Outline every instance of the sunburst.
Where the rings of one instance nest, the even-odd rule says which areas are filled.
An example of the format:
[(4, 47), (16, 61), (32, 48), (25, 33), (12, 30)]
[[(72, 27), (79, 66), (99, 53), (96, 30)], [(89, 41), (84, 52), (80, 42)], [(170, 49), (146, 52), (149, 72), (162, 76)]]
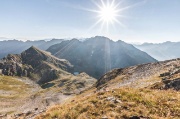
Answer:
[(118, 10), (116, 10), (116, 8), (112, 3), (111, 5), (109, 4), (105, 5), (104, 3), (102, 7), (101, 6), (99, 11), (98, 11), (100, 19), (105, 22), (111, 22), (115, 21), (115, 20), (118, 15)]
[(122, 1), (120, 2), (115, 1), (117, 0), (98, 0), (102, 2), (98, 3), (96, 2), (98, 1), (93, 1), (93, 2), (97, 7), (97, 9), (95, 10), (87, 10), (89, 11), (97, 13), (98, 20), (94, 25), (93, 24), (91, 28), (95, 27), (96, 25), (101, 24), (101, 31), (105, 26), (107, 31), (109, 28), (109, 26), (110, 24), (114, 26), (115, 23), (119, 24), (120, 26), (124, 27), (126, 26), (122, 23), (121, 23), (120, 19), (125, 16), (122, 15), (123, 10), (127, 9), (125, 8), (120, 7), (120, 5)]

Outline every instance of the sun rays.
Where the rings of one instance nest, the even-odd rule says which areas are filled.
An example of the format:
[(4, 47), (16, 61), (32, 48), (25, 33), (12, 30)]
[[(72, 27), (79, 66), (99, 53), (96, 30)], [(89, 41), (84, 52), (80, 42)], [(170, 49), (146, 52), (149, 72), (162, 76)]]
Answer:
[(125, 9), (125, 8), (120, 6), (122, 2), (122, 0), (117, 2), (117, 0), (99, 0), (100, 2), (98, 3), (97, 1), (93, 0), (93, 2), (97, 7), (97, 9), (87, 9), (89, 10), (85, 9), (88, 11), (93, 12), (97, 14), (97, 20), (98, 18), (97, 22), (96, 22), (92, 25), (90, 29), (92, 29), (98, 25), (102, 26), (101, 27), (100, 29), (101, 31), (106, 30), (106, 32), (107, 34), (110, 26), (111, 25), (114, 29), (116, 24), (117, 26), (117, 24), (121, 26), (121, 27), (125, 27), (125, 25), (119, 20), (124, 17), (122, 14), (122, 13)]

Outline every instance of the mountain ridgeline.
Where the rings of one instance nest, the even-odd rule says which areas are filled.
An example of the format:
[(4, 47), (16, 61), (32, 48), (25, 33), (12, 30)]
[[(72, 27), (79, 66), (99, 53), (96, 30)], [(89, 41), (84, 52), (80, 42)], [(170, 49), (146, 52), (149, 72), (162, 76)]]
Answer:
[(125, 67), (139, 64), (151, 62), (155, 62), (157, 61), (146, 53), (136, 48), (132, 45), (126, 43), (122, 41), (119, 41), (115, 42), (105, 37), (96, 36), (96, 37), (89, 38), (82, 42), (76, 39), (73, 39), (69, 41), (64, 41), (58, 44), (56, 44), (47, 49), (48, 52), (50, 52), (57, 57), (60, 58), (66, 59), (71, 62), (74, 66), (74, 71), (79, 72), (85, 72), (90, 75), (96, 78), (98, 78), (108, 71), (115, 68)]
[(166, 42), (157, 44), (150, 43), (146, 43), (139, 45), (133, 45), (137, 48), (143, 51), (148, 53), (150, 55), (156, 59), (160, 61), (173, 59), (175, 58), (179, 58), (180, 56), (180, 51), (179, 53), (180, 47), (180, 42), (171, 42), (170, 41)]
[(59, 43), (63, 41), (63, 39), (53, 39), (49, 41), (42, 40), (34, 41), (27, 41), (25, 42), (16, 40), (12, 40), (0, 41), (0, 58), (2, 58), (9, 54), (19, 54), (25, 50), (32, 46), (34, 46), (42, 50), (46, 50), (48, 48), (52, 45)]

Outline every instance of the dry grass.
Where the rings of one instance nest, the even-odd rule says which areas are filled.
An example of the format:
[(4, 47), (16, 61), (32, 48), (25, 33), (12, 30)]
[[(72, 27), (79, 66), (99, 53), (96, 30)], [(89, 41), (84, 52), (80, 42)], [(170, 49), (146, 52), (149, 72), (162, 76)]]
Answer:
[(0, 91), (3, 92), (14, 92), (12, 93), (17, 95), (11, 95), (7, 96), (0, 95), (1, 99), (2, 98), (8, 97), (7, 98), (17, 97), (18, 94), (18, 96), (22, 96), (20, 95), (23, 94), (29, 89), (27, 88), (30, 88), (28, 85), (23, 82), (16, 79), (16, 77), (4, 76), (0, 76)]
[[(61, 105), (53, 107), (44, 114), (43, 114), (35, 118), (38, 119), (51, 119), (55, 118), (62, 119), (92, 119), (103, 118), (101, 117), (106, 116), (109, 118), (115, 119), (128, 118), (128, 117), (137, 115), (138, 116), (150, 117), (151, 118), (158, 119), (162, 118), (163, 119), (178, 118), (180, 115), (180, 92), (178, 92), (171, 90), (166, 90), (168, 91), (162, 90), (141, 89), (123, 88), (121, 89), (117, 89), (112, 91), (104, 92), (100, 92), (93, 94), (88, 94), (91, 92), (85, 93), (90, 95), (88, 96), (83, 94), (78, 96), (72, 100), (65, 103)], [(119, 101), (115, 101), (107, 100), (108, 97), (112, 97)]]
[(0, 75), (0, 115), (3, 114), (1, 115), (5, 114), (9, 114), (8, 115), (16, 111), (20, 108), (20, 106), (26, 102), (22, 101), (25, 100), (26, 97), (30, 96), (31, 91), (33, 87), (32, 87), (24, 82), (20, 80), (24, 80), (22, 79), (17, 79), (21, 77), (17, 77), (5, 76)]

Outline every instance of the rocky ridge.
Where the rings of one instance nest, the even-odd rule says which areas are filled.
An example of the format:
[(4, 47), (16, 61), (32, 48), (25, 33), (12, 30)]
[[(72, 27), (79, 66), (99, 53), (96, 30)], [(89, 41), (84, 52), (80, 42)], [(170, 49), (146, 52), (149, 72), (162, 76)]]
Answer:
[(41, 83), (45, 83), (52, 80), (57, 79), (59, 75), (58, 75), (59, 73), (68, 72), (72, 73), (73, 71), (73, 67), (68, 61), (63, 59), (59, 59), (53, 56), (49, 53), (38, 49), (35, 47), (33, 46), (31, 47), (20, 54), (15, 55), (11, 54), (8, 55), (1, 60), (0, 61), (0, 69), (2, 70), (2, 74), (10, 76), (22, 76), (29, 77), (35, 81), (36, 81), (41, 84)]

